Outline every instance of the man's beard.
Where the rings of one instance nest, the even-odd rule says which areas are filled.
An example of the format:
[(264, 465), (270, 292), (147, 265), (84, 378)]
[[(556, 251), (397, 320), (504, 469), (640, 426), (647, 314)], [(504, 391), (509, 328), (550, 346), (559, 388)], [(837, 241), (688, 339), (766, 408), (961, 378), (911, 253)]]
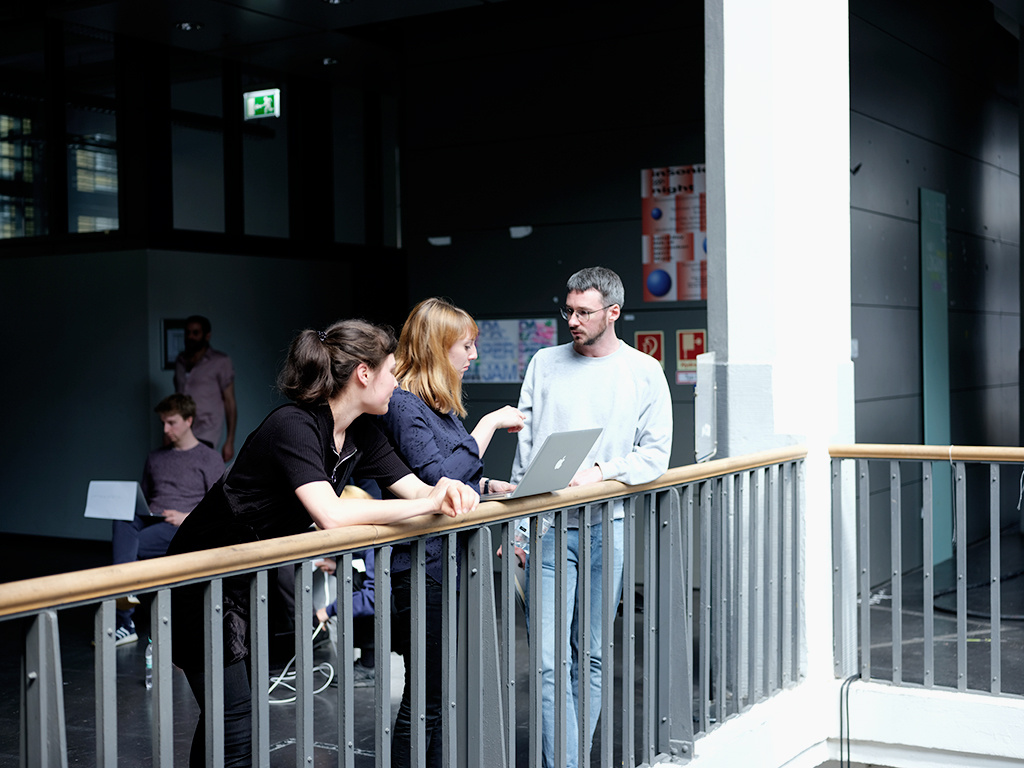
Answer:
[(581, 346), (592, 346), (598, 342), (608, 330), (607, 326), (595, 335), (587, 338), (582, 342)]
[(184, 350), (186, 354), (193, 355), (205, 348), (206, 344), (205, 340), (198, 340), (186, 338), (184, 345)]

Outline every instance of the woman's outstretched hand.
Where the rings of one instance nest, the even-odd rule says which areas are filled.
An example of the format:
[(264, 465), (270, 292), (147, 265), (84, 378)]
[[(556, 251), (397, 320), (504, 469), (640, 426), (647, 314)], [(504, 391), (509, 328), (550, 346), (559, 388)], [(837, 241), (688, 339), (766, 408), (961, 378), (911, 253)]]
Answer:
[(495, 419), (495, 429), (505, 429), (510, 433), (516, 433), (523, 429), (525, 422), (525, 417), (523, 413), (516, 408), (510, 405), (506, 405), (499, 409), (490, 413), (489, 416)]
[(429, 497), (436, 506), (437, 512), (451, 517), (471, 511), (479, 504), (479, 494), (470, 486), (458, 481), (442, 477), (431, 491)]

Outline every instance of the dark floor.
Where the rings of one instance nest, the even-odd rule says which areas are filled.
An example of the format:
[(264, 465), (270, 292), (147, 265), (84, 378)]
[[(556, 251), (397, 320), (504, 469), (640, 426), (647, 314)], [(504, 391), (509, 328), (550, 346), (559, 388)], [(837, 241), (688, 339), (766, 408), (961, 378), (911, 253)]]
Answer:
[[(93, 609), (75, 608), (60, 612), (61, 641), (69, 766), (95, 764), (92, 637)], [(1024, 536), (1009, 530), (1002, 537), (1002, 692), (1024, 695), (1024, 574)], [(0, 581), (103, 565), (109, 558), (109, 545), (9, 536), (0, 541)], [(144, 687), (144, 642), (118, 648), (119, 764), (150, 765), (150, 695)], [(968, 688), (988, 691), (990, 637), (987, 541), (969, 549), (968, 583), (982, 585), (969, 590), (968, 655)], [(21, 634), (16, 622), (0, 622), (0, 689), (8, 693), (0, 703), (0, 768), (19, 766), (18, 646)], [(921, 575), (912, 571), (903, 578), (903, 681), (920, 682), (923, 676)], [(956, 685), (956, 627), (954, 594), (936, 597), (935, 683), (952, 687)], [(875, 679), (890, 679), (892, 663), (891, 622), (891, 585), (880, 585), (872, 599), (872, 672)], [(336, 688), (315, 697), (315, 766), (336, 766)], [(174, 673), (176, 765), (185, 765), (198, 710), (181, 672)], [(271, 707), (272, 766), (294, 766), (294, 712), (291, 704), (278, 704)], [(373, 766), (373, 730), (375, 715), (372, 687), (355, 690), (357, 766)], [(517, 678), (517, 766), (526, 768), (528, 676), (524, 667)], [(402, 687), (402, 659), (393, 656), (392, 716), (396, 710)], [(936, 591), (955, 584), (955, 574), (944, 564), (936, 569)], [(517, 658), (527, 659), (528, 648), (521, 615), (517, 623)], [(329, 643), (315, 650), (316, 661), (336, 661)], [(147, 610), (136, 611), (139, 634), (144, 634)], [(619, 679), (617, 674), (615, 713), (621, 712)], [(635, 660), (639, 680), (641, 658)], [(594, 744), (594, 756), (599, 755), (599, 743)]]
[[(1024, 695), (1024, 536), (1015, 529), (1003, 530), (1000, 543), (1001, 654), (1000, 687), (1002, 693)], [(967, 689), (971, 691), (991, 691), (991, 665), (990, 564), (989, 541), (985, 540), (967, 549)], [(935, 567), (934, 632), (934, 685), (957, 689), (957, 606), (955, 561), (949, 560)], [(924, 678), (923, 613), (923, 575), (919, 568), (905, 574), (902, 580), (902, 679), (903, 683), (922, 684)], [(871, 600), (871, 675), (874, 679), (891, 680), (893, 663), (892, 642), (892, 583), (887, 583), (874, 588)]]

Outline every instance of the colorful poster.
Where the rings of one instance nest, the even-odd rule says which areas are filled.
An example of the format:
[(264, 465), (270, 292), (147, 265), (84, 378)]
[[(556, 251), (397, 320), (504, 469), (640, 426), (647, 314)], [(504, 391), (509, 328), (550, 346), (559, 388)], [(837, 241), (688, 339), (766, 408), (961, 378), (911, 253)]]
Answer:
[(707, 300), (706, 188), (705, 165), (687, 165), (642, 170), (641, 204), (642, 214), (642, 265), (645, 302), (699, 300)]
[(510, 320), (478, 320), (479, 334), (477, 340), (478, 356), (464, 376), (464, 382), (491, 383), (522, 383), (529, 361), (541, 347), (554, 346), (557, 342), (557, 324), (555, 319), (514, 319)]

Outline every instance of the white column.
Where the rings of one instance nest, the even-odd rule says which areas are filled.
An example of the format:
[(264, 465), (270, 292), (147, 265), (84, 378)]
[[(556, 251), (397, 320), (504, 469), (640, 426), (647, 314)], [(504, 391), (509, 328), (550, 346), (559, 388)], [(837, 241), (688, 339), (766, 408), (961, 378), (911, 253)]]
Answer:
[(848, 8), (845, 2), (813, 0), (705, 0), (709, 350), (716, 353), (718, 457), (733, 456), (793, 443), (808, 445), (803, 549), (808, 681), (832, 682), (831, 564), (829, 442), (854, 442), (854, 411), (850, 305), (849, 82)]

